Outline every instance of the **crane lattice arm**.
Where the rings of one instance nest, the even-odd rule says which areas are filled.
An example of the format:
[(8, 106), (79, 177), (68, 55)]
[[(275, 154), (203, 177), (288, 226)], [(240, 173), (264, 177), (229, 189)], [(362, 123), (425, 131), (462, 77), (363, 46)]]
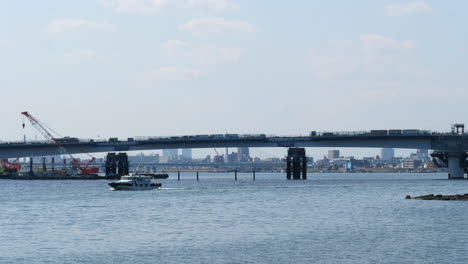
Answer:
[(68, 153), (65, 148), (62, 147), (62, 146), (39, 121), (26, 111), (21, 113), (22, 115), (26, 116), (32, 125), (48, 140), (54, 144), (60, 154), (68, 154)]
[[(21, 113), (22, 115), (26, 116), (32, 125), (48, 140), (54, 144), (60, 154), (64, 155), (65, 154), (71, 157), (71, 163), (75, 165), (82, 173), (98, 173), (100, 169), (96, 168), (88, 168), (95, 160), (93, 156), (88, 153), (85, 154), (89, 155), (92, 159), (88, 163), (84, 163), (76, 159), (62, 146), (61, 142), (54, 137), (46, 128), (43, 124), (26, 111)], [(59, 133), (54, 131), (57, 135)], [(53, 130), (49, 128), (52, 132)], [(24, 123), (23, 126), (24, 129)]]

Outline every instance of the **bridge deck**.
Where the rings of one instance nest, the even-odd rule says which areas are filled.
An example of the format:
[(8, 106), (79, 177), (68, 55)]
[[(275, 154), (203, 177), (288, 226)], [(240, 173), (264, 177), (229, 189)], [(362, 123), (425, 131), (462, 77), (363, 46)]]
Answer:
[[(444, 151), (451, 149), (466, 151), (468, 147), (468, 135), (432, 133), (425, 131), (415, 132), (410, 134), (381, 134), (374, 132), (352, 132), (338, 133), (326, 132), (308, 136), (267, 136), (263, 134), (257, 135), (239, 135), (235, 134), (215, 135), (206, 135), (171, 137), (154, 137), (132, 138), (125, 140), (118, 140), (114, 138), (107, 140), (75, 139), (69, 142), (65, 141), (60, 143), (70, 154), (122, 151), (192, 148), (251, 147), (329, 147), (386, 148), (429, 149)], [(40, 141), (26, 143), (15, 142), (0, 143), (0, 158), (9, 158), (31, 156), (45, 156), (58, 154), (55, 145), (49, 142)]]

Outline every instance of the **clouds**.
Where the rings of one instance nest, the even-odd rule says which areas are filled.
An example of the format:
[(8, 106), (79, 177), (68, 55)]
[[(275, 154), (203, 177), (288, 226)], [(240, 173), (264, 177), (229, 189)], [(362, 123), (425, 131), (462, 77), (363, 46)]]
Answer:
[(147, 15), (154, 15), (159, 14), (162, 10), (171, 8), (176, 9), (206, 9), (215, 11), (219, 11), (234, 7), (236, 6), (228, 0), (98, 0), (101, 4), (112, 9), (117, 12), (127, 13), (131, 13)]
[(207, 65), (212, 65), (238, 62), (243, 52), (242, 48), (234, 46), (222, 46), (208, 43), (192, 44), (183, 41), (175, 40), (169, 40), (161, 45), (161, 52), (163, 56), (173, 61), (185, 64), (206, 66)]
[(387, 16), (404, 16), (416, 14), (428, 13), (432, 11), (432, 9), (427, 3), (423, 2), (412, 2), (408, 3), (402, 4), (397, 4), (387, 5), (384, 9), (384, 14)]
[(356, 39), (341, 39), (330, 41), (326, 50), (312, 50), (310, 53), (310, 63), (313, 70), (320, 80), (329, 80), (347, 78), (354, 78), (362, 76), (366, 78), (392, 76), (413, 73), (415, 69), (407, 71), (410, 54), (417, 46), (416, 42), (408, 40), (403, 41), (377, 34), (362, 34)]
[(193, 35), (200, 35), (215, 34), (232, 32), (247, 33), (255, 33), (259, 30), (253, 25), (247, 22), (243, 21), (229, 21), (219, 17), (215, 17), (213, 18), (196, 18), (189, 21), (179, 26), (179, 30), (191, 33)]
[(209, 67), (213, 66), (238, 62), (243, 52), (241, 48), (233, 46), (221, 46), (214, 44), (207, 43), (193, 44), (178, 40), (168, 40), (161, 45), (160, 50), (161, 56), (165, 57), (171, 65), (178, 65), (176, 66), (164, 66), (135, 74), (134, 78), (137, 83), (150, 84), (161, 81), (179, 81), (198, 78), (208, 75)]
[(157, 81), (173, 81), (191, 79), (199, 77), (205, 74), (200, 70), (188, 68), (178, 67), (161, 67), (156, 69), (136, 74), (136, 78), (137, 82), (150, 83)]
[(391, 38), (376, 34), (363, 34), (359, 37), (363, 50), (368, 53), (372, 53), (386, 51), (390, 52), (399, 51), (403, 51), (411, 49), (416, 47), (416, 43), (413, 41), (401, 41)]
[[(195, 41), (167, 40), (161, 43), (160, 48), (160, 56), (166, 60), (165, 65), (160, 65), (153, 69), (135, 74), (136, 79), (145, 82), (168, 81), (182, 80), (189, 78), (196, 78), (202, 76), (206, 76), (209, 71), (209, 67), (216, 65), (238, 63), (245, 50), (237, 45), (222, 45), (216, 44), (212, 38), (202, 38), (206, 41)], [(142, 15), (158, 15), (168, 11), (180, 11), (187, 14), (187, 10), (195, 10), (202, 13), (219, 12), (238, 7), (230, 0), (97, 0), (104, 6), (121, 13), (128, 13)], [(194, 18), (178, 26), (179, 31), (190, 33), (192, 36), (203, 37), (227, 33), (254, 33), (259, 30), (253, 25), (245, 21), (227, 20), (222, 17), (204, 17), (200, 18)], [(177, 26), (173, 28), (177, 31)]]
[(114, 31), (118, 28), (112, 24), (108, 22), (95, 21), (77, 18), (57, 18), (44, 27), (45, 32), (54, 34), (65, 33), (76, 32), (84, 30), (105, 31)]
[(69, 52), (62, 55), (56, 62), (56, 63), (61, 64), (75, 64), (79, 63), (92, 62), (101, 61), (104, 59), (103, 58), (99, 56), (95, 50), (78, 50), (80, 51)]

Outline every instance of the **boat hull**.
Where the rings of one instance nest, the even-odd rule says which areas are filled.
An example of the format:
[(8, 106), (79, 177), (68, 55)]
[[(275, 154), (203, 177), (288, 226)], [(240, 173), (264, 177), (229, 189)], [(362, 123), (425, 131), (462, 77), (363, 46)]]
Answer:
[(136, 184), (124, 183), (119, 183), (113, 182), (115, 183), (109, 183), (109, 185), (111, 188), (111, 190), (115, 190), (132, 191), (148, 190), (152, 190), (161, 188), (161, 183), (140, 184)]

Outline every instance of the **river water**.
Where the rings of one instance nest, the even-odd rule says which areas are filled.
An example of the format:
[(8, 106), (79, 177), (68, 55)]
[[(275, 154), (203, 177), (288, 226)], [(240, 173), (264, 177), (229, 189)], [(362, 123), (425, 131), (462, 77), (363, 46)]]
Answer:
[(106, 181), (22, 181), (0, 180), (0, 263), (334, 263), (468, 263), (468, 201), (424, 201), (403, 199), (406, 195), (445, 194), (468, 193), (468, 181), (446, 180), (446, 174), (309, 174), (308, 181), (287, 181), (284, 174), (258, 174), (254, 182), (251, 174), (239, 174), (239, 180), (235, 183), (233, 174), (202, 173), (197, 183), (195, 173), (185, 173), (179, 182), (175, 174), (163, 182), (163, 190), (128, 192), (110, 191)]

